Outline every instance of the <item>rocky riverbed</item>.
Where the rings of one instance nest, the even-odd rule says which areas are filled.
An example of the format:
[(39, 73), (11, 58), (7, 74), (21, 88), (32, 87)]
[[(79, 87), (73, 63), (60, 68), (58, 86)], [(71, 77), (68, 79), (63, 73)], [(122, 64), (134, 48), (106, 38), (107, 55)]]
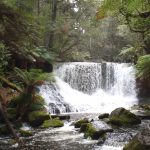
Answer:
[(35, 129), (31, 128), (31, 129), (34, 134), (34, 136), (28, 137), (22, 137), (24, 141), (24, 146), (18, 147), (18, 145), (14, 143), (13, 145), (13, 140), (8, 137), (1, 137), (0, 140), (0, 150), (42, 150), (93, 150), (121, 150), (126, 143), (130, 140), (141, 130), (147, 127), (148, 124), (150, 124), (150, 120), (142, 120), (142, 123), (138, 125), (135, 125), (131, 127), (113, 127), (114, 132), (108, 133), (107, 132), (106, 137), (105, 141), (101, 140), (97, 140), (85, 139), (83, 133), (79, 133), (79, 129), (78, 128), (74, 128), (73, 122), (79, 119), (83, 118), (88, 117), (88, 119), (99, 120), (98, 118), (98, 114), (85, 114), (78, 113), (74, 114), (69, 114), (71, 118), (67, 121), (65, 121), (64, 126), (59, 128), (53, 128), (55, 129), (50, 128), (46, 129)]

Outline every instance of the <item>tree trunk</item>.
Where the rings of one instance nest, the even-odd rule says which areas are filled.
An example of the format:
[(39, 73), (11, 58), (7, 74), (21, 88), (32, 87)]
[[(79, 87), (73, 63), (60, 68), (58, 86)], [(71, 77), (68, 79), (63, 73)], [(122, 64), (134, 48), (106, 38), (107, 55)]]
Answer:
[(0, 91), (0, 112), (2, 116), (3, 117), (6, 124), (8, 128), (12, 134), (15, 139), (16, 139), (18, 143), (22, 143), (22, 142), (16, 132), (14, 128), (13, 127), (12, 123), (9, 121), (8, 117), (5, 103), (7, 102), (7, 95), (6, 97), (7, 94), (5, 90), (6, 89), (1, 88)]
[(37, 0), (37, 14), (39, 18), (40, 15), (40, 0)]
[(7, 113), (5, 109), (3, 109), (1, 102), (0, 105), (0, 112), (2, 115), (5, 121), (7, 126), (8, 126), (8, 128), (14, 137), (18, 142), (20, 142), (19, 137), (16, 133), (15, 129), (14, 129), (12, 124), (11, 123), (8, 118)]
[(54, 43), (54, 30), (53, 29), (55, 28), (57, 13), (57, 0), (51, 0), (51, 8), (52, 6), (51, 11), (52, 9), (51, 13), (51, 17), (52, 25), (51, 23), (52, 29), (49, 34), (48, 44), (48, 48), (50, 51), (53, 47)]

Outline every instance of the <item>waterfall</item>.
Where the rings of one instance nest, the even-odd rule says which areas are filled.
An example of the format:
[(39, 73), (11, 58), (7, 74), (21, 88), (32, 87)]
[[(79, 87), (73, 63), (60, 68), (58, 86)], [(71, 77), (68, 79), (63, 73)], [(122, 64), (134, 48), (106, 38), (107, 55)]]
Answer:
[(99, 63), (79, 62), (74, 63), (61, 63), (56, 65), (54, 71), (56, 75), (56, 83), (47, 83), (40, 88), (41, 95), (45, 98), (47, 106), (48, 111), (52, 113), (80, 112), (99, 112), (97, 113), (105, 112), (109, 112), (118, 107), (123, 107), (128, 108), (133, 105), (137, 103), (136, 94), (136, 89), (135, 74), (134, 67), (130, 64), (124, 63), (118, 64), (120, 63)]

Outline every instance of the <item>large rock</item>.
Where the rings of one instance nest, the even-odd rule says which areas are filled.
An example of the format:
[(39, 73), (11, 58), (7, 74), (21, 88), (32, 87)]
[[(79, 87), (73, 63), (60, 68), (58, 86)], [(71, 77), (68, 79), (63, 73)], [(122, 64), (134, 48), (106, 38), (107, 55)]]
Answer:
[(108, 132), (112, 132), (114, 130), (108, 126), (105, 122), (95, 121), (94, 121), (90, 123), (83, 123), (80, 128), (80, 132), (83, 132), (84, 133), (84, 137), (86, 138), (90, 138), (94, 140), (98, 140), (99, 138), (103, 138), (103, 139), (105, 138), (105, 134)]
[(42, 111), (34, 111), (30, 112), (28, 116), (28, 120), (31, 126), (32, 125), (33, 127), (40, 126), (45, 120), (49, 120), (50, 119), (50, 115), (48, 114), (46, 113), (48, 112)]
[(63, 121), (62, 121), (58, 119), (52, 119), (50, 120), (45, 120), (41, 127), (43, 128), (47, 128), (52, 127), (54, 128), (59, 127), (65, 126), (64, 125)]
[(98, 140), (100, 138), (105, 138), (105, 134), (108, 132), (112, 132), (112, 130), (110, 129), (101, 129), (97, 130), (93, 125), (92, 123), (85, 123), (81, 125), (80, 132), (83, 132), (84, 133), (84, 137), (86, 138), (90, 138), (94, 140)]
[(116, 125), (121, 126), (140, 124), (141, 122), (140, 118), (138, 117), (134, 114), (127, 110), (123, 108), (118, 108), (113, 111), (111, 113), (109, 117), (110, 121), (110, 123)]
[(150, 129), (148, 128), (146, 129), (145, 129), (134, 137), (123, 149), (124, 150), (150, 150)]

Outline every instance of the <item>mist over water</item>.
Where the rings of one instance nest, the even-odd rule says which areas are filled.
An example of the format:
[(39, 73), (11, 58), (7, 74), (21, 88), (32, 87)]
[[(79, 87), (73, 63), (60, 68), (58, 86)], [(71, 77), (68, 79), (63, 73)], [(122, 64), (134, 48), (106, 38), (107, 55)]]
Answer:
[(45, 98), (47, 106), (48, 111), (52, 113), (80, 112), (98, 113), (109, 112), (118, 107), (128, 108), (137, 103), (136, 92), (135, 72), (134, 68), (131, 64), (121, 63), (122, 64), (116, 63), (99, 63), (79, 62), (74, 63), (64, 63), (56, 65), (54, 71), (56, 75), (56, 83), (47, 83), (41, 87), (40, 91), (41, 95)]

